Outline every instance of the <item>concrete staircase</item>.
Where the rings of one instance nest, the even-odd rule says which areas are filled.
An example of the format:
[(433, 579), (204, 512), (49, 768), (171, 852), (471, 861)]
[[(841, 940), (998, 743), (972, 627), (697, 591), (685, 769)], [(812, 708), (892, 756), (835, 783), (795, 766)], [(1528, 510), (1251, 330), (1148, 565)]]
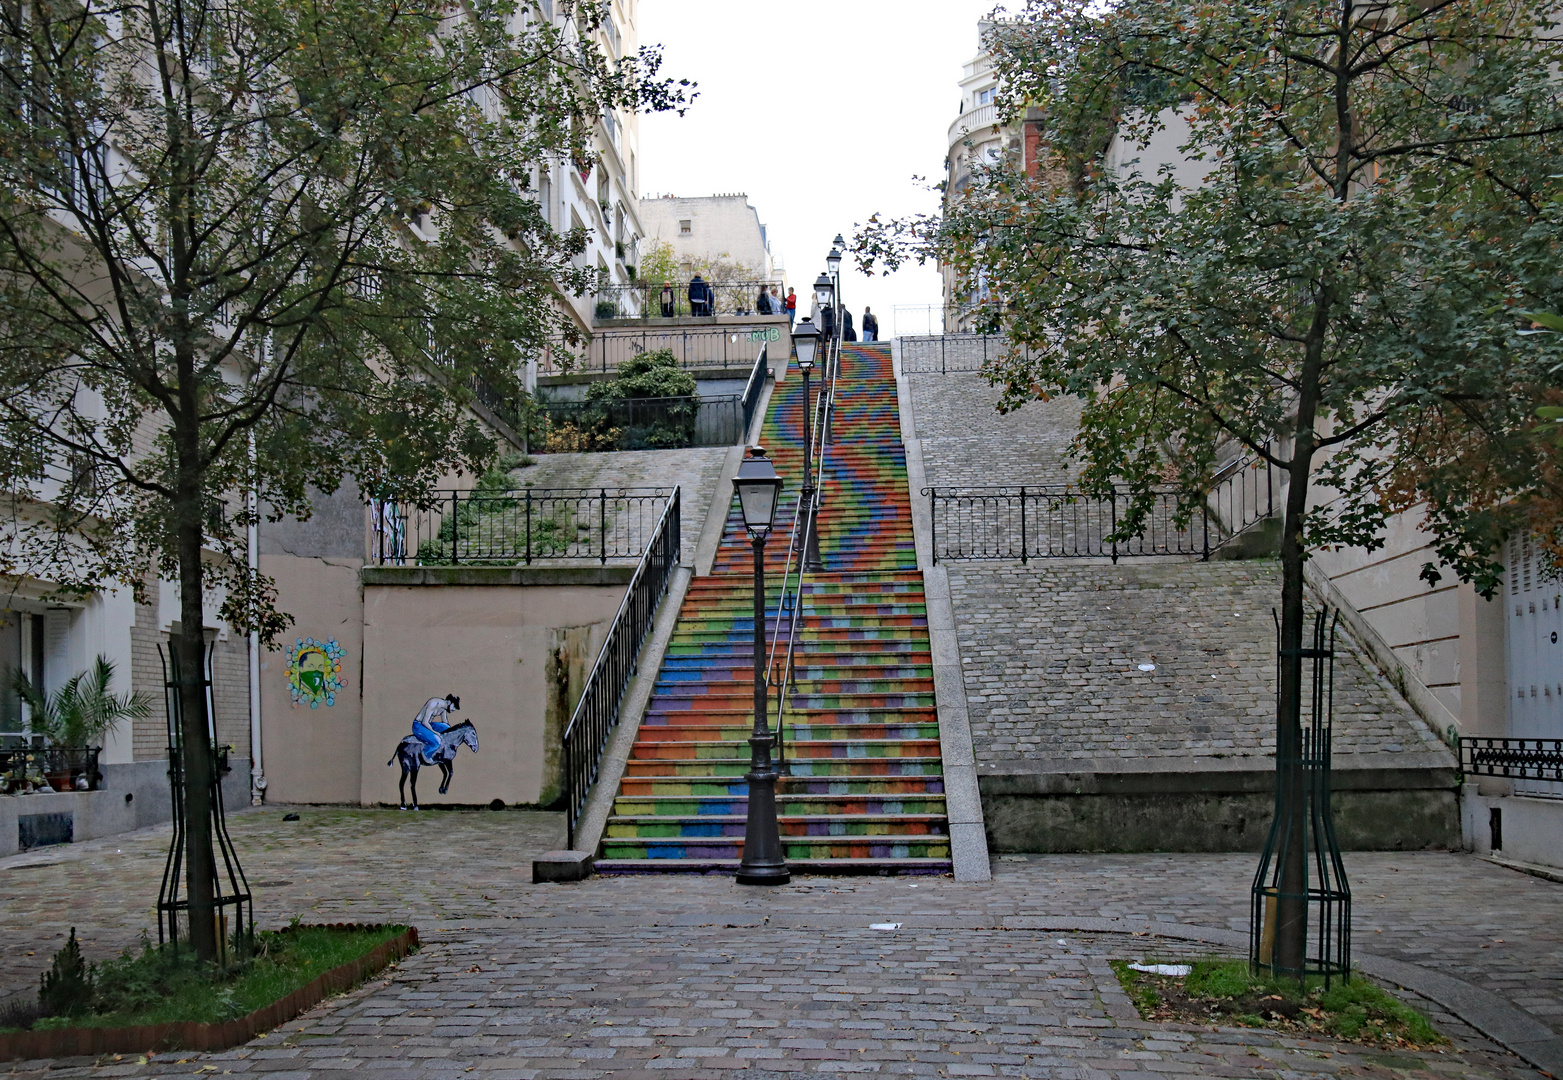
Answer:
[[(795, 680), (784, 724), (787, 769), (777, 790), (784, 853), (794, 871), (832, 873), (944, 873), (950, 869), (950, 850), (925, 603), (916, 559), (889, 344), (846, 345), (837, 392), (833, 444), (828, 447), (820, 546), (827, 572), (808, 576), (800, 605)], [(732, 873), (741, 859), (747, 802), (748, 735), (752, 722), (752, 554), (734, 501), (711, 575), (691, 583), (627, 767), (596, 865), (599, 873), (675, 872)], [(761, 438), (786, 481), (778, 520), (790, 523), (803, 478), (803, 380), (795, 374), (774, 392)], [(781, 527), (767, 546), (768, 638), (789, 633), (791, 615), (775, 610), (789, 539)]]

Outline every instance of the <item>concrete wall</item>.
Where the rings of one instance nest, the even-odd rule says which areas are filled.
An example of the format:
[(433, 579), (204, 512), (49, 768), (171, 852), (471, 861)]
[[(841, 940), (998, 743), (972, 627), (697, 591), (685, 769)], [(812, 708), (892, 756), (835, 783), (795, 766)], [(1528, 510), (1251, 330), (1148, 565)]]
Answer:
[[(29, 832), (52, 832), (50, 839), (61, 839), (62, 829), (72, 843), (93, 839), (170, 821), (171, 805), (165, 759), (103, 765), (103, 789), (96, 791), (0, 796), (0, 857), (17, 853), (20, 849), (24, 824)], [(223, 780), (223, 799), (230, 814), (249, 805), (249, 759), (230, 758), (231, 771)]]
[[(267, 781), (266, 799), (271, 802), (302, 803), (349, 803), (358, 801), (362, 723), (363, 614), (360, 580), (361, 558), (326, 557), (312, 558), (268, 553), (261, 557), (260, 569), (278, 582), (278, 605), (296, 620), (277, 648), (263, 651), (261, 660), (262, 758)], [(342, 688), (327, 702), (294, 701), (286, 673), (288, 652), (306, 638), (339, 643)]]
[(607, 567), (599, 569), (531, 570), (504, 568), (371, 568), (364, 571), (363, 702), (360, 796), (363, 804), (397, 804), (400, 769), (386, 766), (425, 700), (455, 693), (462, 703), (456, 720), (472, 720), (480, 740), (480, 751), (458, 750), (450, 792), (441, 797), (437, 770), (424, 770), (417, 789), (421, 805), (537, 804), (550, 802), (559, 795), (558, 741), (634, 568)]

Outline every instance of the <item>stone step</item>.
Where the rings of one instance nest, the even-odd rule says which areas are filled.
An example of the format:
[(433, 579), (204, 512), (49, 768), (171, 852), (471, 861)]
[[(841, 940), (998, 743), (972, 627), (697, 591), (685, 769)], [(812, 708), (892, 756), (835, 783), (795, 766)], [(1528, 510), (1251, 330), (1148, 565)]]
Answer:
[[(896, 875), (932, 875), (948, 873), (952, 867), (949, 858), (861, 859), (846, 858), (822, 860), (806, 858), (788, 858), (788, 867), (795, 874), (826, 873), (831, 874)], [(598, 859), (595, 864), (596, 873), (615, 875), (682, 873), (733, 875), (739, 868), (739, 858), (727, 859), (653, 859), (643, 860), (621, 859)]]
[[(795, 794), (777, 793), (778, 810), (783, 816), (796, 815), (918, 814), (943, 815), (946, 807), (944, 794)], [(696, 817), (709, 814), (746, 815), (747, 795), (724, 795), (702, 796), (620, 796), (614, 801), (615, 816), (658, 817)]]
[[(874, 760), (911, 758), (935, 756), (939, 748), (938, 739), (905, 739), (815, 740), (789, 739), (787, 745), (788, 758), (793, 761), (822, 759), (843, 760)], [(729, 740), (636, 740), (631, 755), (631, 761), (658, 759), (683, 763), (728, 758), (746, 746), (746, 738)]]

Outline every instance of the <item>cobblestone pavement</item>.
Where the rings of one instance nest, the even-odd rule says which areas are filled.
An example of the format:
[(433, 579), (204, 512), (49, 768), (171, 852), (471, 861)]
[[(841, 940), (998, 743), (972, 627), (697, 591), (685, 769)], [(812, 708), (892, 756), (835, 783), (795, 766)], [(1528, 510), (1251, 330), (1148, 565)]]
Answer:
[[(992, 769), (1026, 761), (1031, 767), (1078, 768), (1085, 761), (1130, 763), (1150, 758), (1233, 759), (1274, 755), (1274, 632), (1270, 610), (1279, 593), (1279, 566), (1270, 560), (1204, 563), (1148, 559), (1136, 562), (1068, 560), (1028, 565), (951, 562), (949, 577), (977, 760)], [(1334, 748), (1337, 768), (1449, 765), (1448, 751), (1359, 654), (1349, 651), (1336, 664)]]
[[(1287, 1040), (1266, 1033), (1142, 1023), (1119, 991), (1106, 958), (1193, 956), (1199, 947), (1153, 937), (1036, 931), (1035, 915), (1122, 918), (1243, 929), (1252, 855), (1034, 856), (1001, 858), (991, 885), (938, 879), (809, 879), (758, 894), (722, 878), (600, 878), (574, 885), (531, 886), (528, 860), (563, 837), (560, 818), (548, 814), (304, 809), (293, 824), (272, 809), (235, 815), (232, 831), (257, 892), (260, 923), (275, 927), (290, 918), (412, 921), (430, 946), (386, 975), (231, 1053), (110, 1062), (57, 1061), (48, 1076), (265, 1072), (285, 1080), (369, 1070), (381, 1077), (558, 1078), (721, 1075), (737, 1068), (756, 1078), (808, 1072), (949, 1076), (1115, 1077), (1198, 1076), (1516, 1077), (1535, 1074), (1435, 1008), (1431, 1012), (1456, 1044), (1439, 1055)], [(1431, 966), (1496, 992), (1558, 1029), (1563, 1023), (1563, 887), (1459, 854), (1349, 854), (1359, 951)], [(153, 830), (0, 860), (0, 965), (8, 988), (29, 985), (72, 924), (94, 958), (128, 944), (149, 920), (167, 831)], [(39, 1064), (14, 1063), (16, 1075), (37, 1075)]]
[(1079, 470), (1066, 459), (1066, 452), (1078, 426), (1081, 409), (1078, 399), (1060, 398), (1047, 402), (1032, 402), (1004, 416), (995, 411), (1001, 394), (977, 373), (963, 373), (940, 375), (914, 374), (907, 376), (912, 392), (915, 435), (921, 442), (928, 484), (939, 486), (1067, 483)]
[(682, 516), (682, 556), (685, 564), (692, 564), (708, 509), (729, 447), (706, 447), (671, 450), (624, 451), (600, 453), (563, 453), (534, 455), (535, 464), (512, 471), (516, 483), (541, 488), (562, 488), (670, 487), (681, 484)]

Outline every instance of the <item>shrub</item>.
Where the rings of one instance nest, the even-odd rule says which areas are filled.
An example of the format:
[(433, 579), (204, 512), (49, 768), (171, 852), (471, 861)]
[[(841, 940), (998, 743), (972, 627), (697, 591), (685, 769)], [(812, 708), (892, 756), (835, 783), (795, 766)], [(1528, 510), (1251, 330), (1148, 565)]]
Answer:
[(91, 1008), (94, 991), (92, 972), (82, 955), (72, 926), (67, 943), (54, 954), (51, 968), (43, 974), (38, 1000), (40, 1012), (50, 1016), (76, 1016), (86, 1013)]

